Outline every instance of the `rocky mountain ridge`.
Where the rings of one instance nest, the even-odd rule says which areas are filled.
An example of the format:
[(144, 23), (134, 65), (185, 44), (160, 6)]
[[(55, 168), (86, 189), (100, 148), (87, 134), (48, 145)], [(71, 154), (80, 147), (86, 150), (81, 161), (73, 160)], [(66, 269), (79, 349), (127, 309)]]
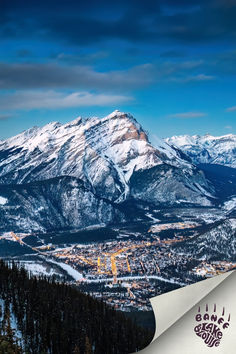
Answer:
[[(117, 211), (117, 206), (129, 200), (135, 203), (150, 203), (154, 205), (184, 205), (211, 206), (216, 198), (214, 187), (206, 178), (203, 172), (190, 162), (189, 158), (177, 147), (171, 147), (169, 143), (161, 140), (155, 148), (150, 142), (147, 134), (136, 120), (130, 114), (116, 111), (101, 119), (94, 117), (86, 120), (79, 117), (73, 121), (65, 124), (56, 122), (50, 123), (43, 127), (34, 127), (14, 137), (0, 142), (0, 198), (0, 217), (2, 221), (2, 227), (9, 227), (20, 218), (28, 221), (23, 223), (19, 220), (22, 230), (33, 229), (47, 230), (48, 228), (73, 226), (78, 228), (95, 224), (106, 223), (125, 219), (123, 213)], [(22, 213), (13, 212), (14, 205), (21, 205)], [(32, 195), (32, 183), (37, 183), (37, 194)], [(35, 208), (41, 211), (37, 214), (38, 222), (32, 214)], [(6, 187), (10, 195), (4, 193)], [(81, 209), (85, 210), (81, 218)], [(18, 187), (22, 186), (20, 193)]]
[(92, 225), (103, 226), (112, 222), (120, 223), (125, 220), (125, 215), (112, 203), (108, 200), (96, 196), (93, 192), (86, 188), (83, 181), (73, 177), (67, 177), (58, 177), (42, 181), (31, 182), (26, 184), (10, 185), (0, 186), (0, 195), (2, 196), (0, 200), (0, 232), (7, 232), (11, 231), (20, 232), (25, 231), (29, 232), (36, 231), (55, 230), (85, 228)]
[(192, 136), (186, 135), (174, 136), (166, 139), (165, 141), (172, 146), (176, 146), (180, 149), (190, 157), (193, 163), (198, 164), (206, 163), (223, 165), (229, 167), (236, 168), (236, 135), (232, 134), (225, 135), (217, 137), (207, 134), (203, 136), (197, 135)]
[(198, 258), (206, 260), (226, 260), (230, 262), (235, 262), (236, 258), (236, 218), (231, 217), (210, 225), (209, 230), (201, 234), (191, 238), (185, 241), (181, 242), (174, 247), (174, 250), (178, 253), (191, 254)]

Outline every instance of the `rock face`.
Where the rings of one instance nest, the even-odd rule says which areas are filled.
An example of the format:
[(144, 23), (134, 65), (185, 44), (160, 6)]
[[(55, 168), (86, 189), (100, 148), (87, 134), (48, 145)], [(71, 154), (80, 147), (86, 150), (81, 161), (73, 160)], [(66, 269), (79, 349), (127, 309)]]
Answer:
[(202, 173), (196, 168), (183, 168), (183, 169), (165, 164), (153, 167), (147, 170), (141, 170), (133, 173), (130, 182), (131, 190), (131, 194), (135, 199), (149, 202), (155, 204), (161, 204), (170, 206), (177, 204), (192, 204), (204, 206), (210, 206), (212, 198), (211, 194), (206, 192), (209, 185), (206, 181), (203, 173)]
[(183, 151), (192, 159), (193, 163), (198, 164), (204, 163), (205, 164), (218, 164), (223, 165), (229, 167), (236, 168), (236, 135), (231, 134), (223, 136), (215, 137), (208, 134), (202, 136), (197, 135), (193, 136), (184, 135), (182, 136), (175, 136), (166, 139), (166, 142), (179, 148)]
[[(125, 201), (135, 199), (156, 204), (166, 204), (171, 205), (182, 203), (191, 203), (197, 205), (211, 205), (214, 195), (214, 189), (203, 173), (190, 162), (188, 157), (176, 147), (172, 147), (161, 139), (155, 147), (150, 144), (147, 134), (136, 120), (129, 114), (116, 111), (106, 117), (85, 119), (79, 118), (67, 124), (51, 123), (41, 128), (35, 127), (4, 141), (0, 141), (0, 185), (11, 188), (11, 206), (20, 205), (19, 193), (25, 202), (22, 217), (28, 213), (28, 221), (20, 227), (52, 229), (53, 225), (63, 227), (70, 225), (74, 227), (82, 227), (102, 222), (107, 223), (114, 221), (118, 215), (116, 205), (121, 204)], [(37, 210), (41, 208), (46, 221), (44, 227), (40, 224), (33, 226), (37, 219), (29, 216), (28, 207)], [(8, 203), (1, 204), (0, 199), (1, 216), (4, 224), (8, 225), (9, 207)], [(32, 196), (32, 183), (41, 182), (37, 184), (38, 196)], [(73, 211), (77, 212), (87, 205), (87, 211), (83, 218), (80, 213), (73, 216)], [(71, 183), (78, 183), (77, 187), (71, 187)], [(1, 198), (7, 198), (4, 194), (0, 194)], [(54, 200), (54, 192), (58, 198)], [(17, 212), (13, 220), (17, 219)]]
[(5, 204), (0, 203), (0, 231), (9, 231), (14, 230), (20, 232), (25, 231), (29, 232), (33, 231), (58, 230), (65, 228), (83, 228), (92, 225), (108, 224), (112, 222), (122, 222), (125, 216), (110, 202), (96, 196), (84, 186), (84, 182), (73, 177), (59, 177), (53, 179), (25, 184), (12, 186), (0, 186), (0, 195)]
[(209, 230), (202, 234), (194, 237), (175, 246), (174, 248), (176, 252), (195, 255), (197, 257), (202, 257), (202, 259), (211, 260), (225, 260), (235, 262), (236, 260), (236, 218), (231, 218), (219, 222), (211, 226)]
[(16, 183), (27, 183), (36, 180), (43, 180), (60, 176), (73, 176), (83, 180), (94, 189), (97, 194), (102, 195), (113, 201), (121, 201), (125, 199), (128, 193), (128, 181), (134, 169), (147, 168), (162, 163), (160, 153), (149, 144), (146, 134), (135, 120), (129, 115), (118, 112), (114, 113), (102, 119), (92, 118), (84, 121), (80, 118), (67, 124), (51, 123), (41, 128), (33, 128), (17, 136), (0, 143), (0, 182), (5, 184)]

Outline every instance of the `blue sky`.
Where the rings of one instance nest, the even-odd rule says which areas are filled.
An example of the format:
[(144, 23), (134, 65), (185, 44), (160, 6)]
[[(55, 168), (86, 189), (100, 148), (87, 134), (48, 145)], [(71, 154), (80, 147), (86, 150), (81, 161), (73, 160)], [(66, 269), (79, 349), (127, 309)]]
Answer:
[(67, 122), (79, 116), (104, 116), (116, 109), (132, 113), (146, 130), (160, 137), (183, 134), (202, 134), (209, 133), (215, 135), (235, 133), (236, 109), (236, 0), (136, 0), (111, 2), (107, 0), (85, 2), (81, 1), (43, 0), (39, 2), (14, 0), (10, 1), (2, 0), (0, 4), (0, 139), (7, 138), (35, 125), (40, 126), (52, 121)]

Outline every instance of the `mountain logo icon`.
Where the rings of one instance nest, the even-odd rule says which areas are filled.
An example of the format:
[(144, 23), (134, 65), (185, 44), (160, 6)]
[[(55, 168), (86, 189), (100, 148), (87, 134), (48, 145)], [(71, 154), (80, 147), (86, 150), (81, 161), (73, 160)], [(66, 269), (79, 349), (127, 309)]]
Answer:
[(207, 303), (205, 307), (202, 312), (200, 307), (198, 308), (198, 312), (195, 317), (197, 324), (194, 328), (195, 334), (202, 339), (205, 344), (209, 347), (218, 347), (222, 339), (224, 333), (230, 325), (230, 314), (226, 315), (224, 306), (222, 312), (218, 313), (217, 310), (216, 304), (214, 304), (212, 311), (210, 309)]

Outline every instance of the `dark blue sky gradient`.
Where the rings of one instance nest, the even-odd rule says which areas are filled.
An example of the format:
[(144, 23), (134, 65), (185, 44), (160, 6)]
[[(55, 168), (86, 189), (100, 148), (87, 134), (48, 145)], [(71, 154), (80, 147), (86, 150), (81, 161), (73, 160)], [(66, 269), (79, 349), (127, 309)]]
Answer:
[(42, 125), (55, 120), (63, 123), (71, 120), (78, 116), (104, 116), (116, 109), (132, 113), (147, 130), (160, 137), (181, 134), (202, 134), (209, 133), (215, 135), (235, 133), (236, 109), (236, 0), (157, 0), (103, 1), (41, 0), (40, 2), (25, 0), (0, 1), (0, 140), (35, 125)]

